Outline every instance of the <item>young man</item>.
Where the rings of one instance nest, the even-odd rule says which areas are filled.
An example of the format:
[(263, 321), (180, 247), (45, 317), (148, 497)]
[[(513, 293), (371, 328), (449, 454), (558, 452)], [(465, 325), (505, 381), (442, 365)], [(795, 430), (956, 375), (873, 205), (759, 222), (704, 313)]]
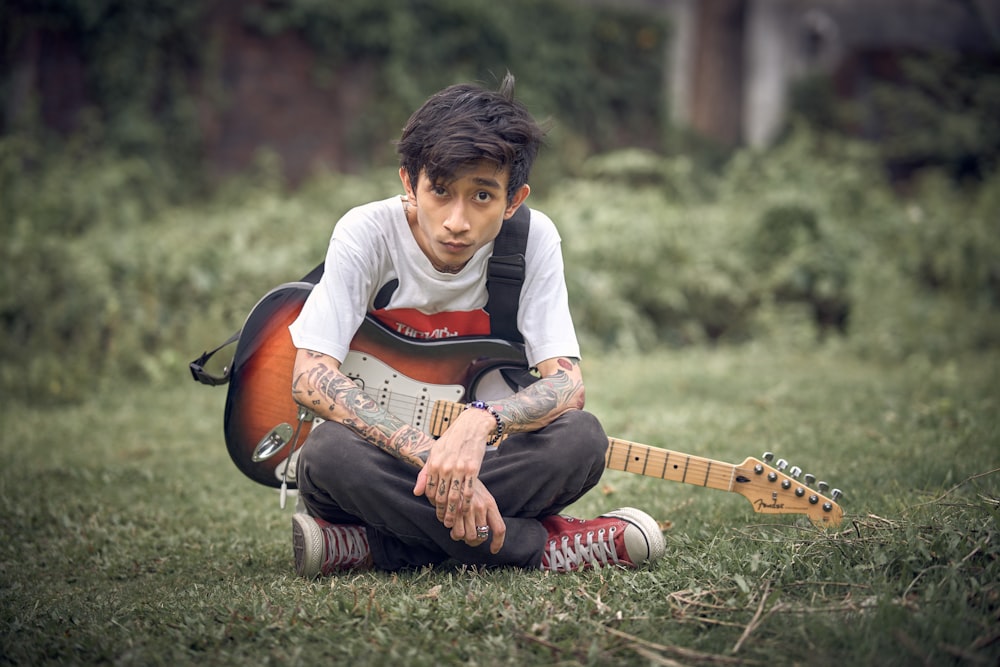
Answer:
[[(292, 390), (296, 401), (326, 421), (315, 427), (299, 453), (296, 482), (307, 512), (293, 515), (293, 547), (297, 574), (309, 578), (350, 568), (371, 567), (390, 571), (452, 561), (485, 567), (508, 566), (565, 571), (609, 565), (637, 566), (662, 556), (665, 543), (654, 519), (636, 509), (623, 508), (589, 521), (557, 515), (594, 486), (602, 475), (608, 439), (597, 419), (585, 411), (579, 348), (568, 307), (559, 236), (550, 218), (531, 210), (525, 272), (517, 318), (528, 361), (541, 378), (508, 397), (490, 402), (472, 401), (436, 440), (390, 413), (339, 369), (366, 314), (416, 339), (490, 335), (485, 269), (501, 227), (529, 197), (528, 175), (544, 133), (513, 95), (514, 79), (508, 74), (497, 93), (468, 85), (452, 86), (431, 97), (409, 120), (398, 143), (404, 194), (353, 209), (337, 223), (330, 242), (323, 276), (290, 329), (297, 352)], [(398, 281), (387, 300), (383, 286)]]

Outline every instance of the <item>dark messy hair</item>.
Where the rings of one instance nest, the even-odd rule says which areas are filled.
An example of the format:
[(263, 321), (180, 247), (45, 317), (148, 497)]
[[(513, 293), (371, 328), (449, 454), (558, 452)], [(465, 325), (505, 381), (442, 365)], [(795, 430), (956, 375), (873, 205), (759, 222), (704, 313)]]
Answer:
[(401, 166), (406, 170), (414, 188), (422, 169), (433, 183), (452, 181), (464, 167), (484, 160), (495, 164), (498, 171), (509, 166), (508, 203), (527, 180), (545, 132), (522, 104), (514, 99), (514, 77), (508, 72), (496, 92), (468, 84), (453, 85), (433, 95), (410, 117), (397, 144)]

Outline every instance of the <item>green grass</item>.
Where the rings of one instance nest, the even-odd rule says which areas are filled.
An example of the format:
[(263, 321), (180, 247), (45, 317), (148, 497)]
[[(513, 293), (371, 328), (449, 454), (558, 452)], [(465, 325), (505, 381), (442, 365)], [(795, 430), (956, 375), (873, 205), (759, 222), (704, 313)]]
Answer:
[(99, 389), (84, 403), (43, 409), (5, 400), (0, 433), (0, 664), (347, 664), (496, 664), (693, 665), (762, 664), (996, 665), (1000, 657), (1000, 392), (1000, 353), (992, 352), (939, 364), (920, 360), (889, 366), (859, 359), (833, 344), (820, 349), (755, 345), (737, 348), (691, 349), (642, 357), (587, 359), (588, 403), (612, 435), (734, 463), (769, 450), (844, 490), (846, 519), (838, 530), (822, 531), (800, 517), (757, 515), (742, 496), (612, 472), (572, 510), (582, 516), (632, 504), (669, 523), (666, 558), (639, 571), (607, 570), (570, 575), (444, 568), (399, 574), (362, 573), (308, 582), (293, 577), (288, 510), (279, 510), (276, 492), (246, 480), (229, 461), (220, 434), (225, 390), (195, 385), (181, 369), (163, 384)]

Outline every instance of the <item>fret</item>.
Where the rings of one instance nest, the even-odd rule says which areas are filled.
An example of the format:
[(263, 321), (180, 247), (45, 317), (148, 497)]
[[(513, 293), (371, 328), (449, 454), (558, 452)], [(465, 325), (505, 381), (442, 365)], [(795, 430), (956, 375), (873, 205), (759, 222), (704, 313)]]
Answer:
[[(609, 437), (609, 447), (606, 457), (606, 468), (639, 474), (665, 480), (724, 490), (732, 490), (735, 473), (735, 466), (705, 458), (682, 454), (668, 450)], [(683, 461), (676, 457), (683, 457)]]
[[(814, 521), (834, 525), (840, 522), (842, 510), (831, 503), (822, 505), (789, 493), (779, 502), (775, 500), (775, 491), (761, 490), (762, 483), (769, 487), (773, 483), (754, 470), (752, 480), (746, 470), (751, 459), (742, 463), (743, 467), (723, 462), (615, 438), (609, 438), (605, 459), (606, 468), (707, 488), (739, 493), (755, 504), (755, 512), (799, 512), (809, 514)], [(464, 405), (445, 400), (438, 400), (432, 405), (428, 427), (430, 435), (438, 438), (464, 409)], [(738, 472), (740, 476), (741, 485), (736, 483)]]
[[(753, 503), (756, 512), (783, 513), (796, 512), (806, 514), (817, 524), (838, 525), (844, 512), (833, 503), (820, 503), (790, 492), (779, 501), (775, 499), (775, 491), (770, 489), (774, 481), (765, 477), (750, 464), (753, 460), (749, 459), (737, 465), (615, 438), (609, 438), (605, 459), (606, 468), (697, 486), (741, 494)], [(430, 412), (429, 432), (434, 438), (443, 434), (464, 408), (463, 404), (441, 399), (434, 402)], [(504, 433), (503, 440), (511, 434)]]
[(444, 433), (454, 415), (453, 403), (446, 401), (440, 400), (435, 402), (432, 411), (432, 417), (430, 425), (427, 431), (430, 436), (437, 437)]

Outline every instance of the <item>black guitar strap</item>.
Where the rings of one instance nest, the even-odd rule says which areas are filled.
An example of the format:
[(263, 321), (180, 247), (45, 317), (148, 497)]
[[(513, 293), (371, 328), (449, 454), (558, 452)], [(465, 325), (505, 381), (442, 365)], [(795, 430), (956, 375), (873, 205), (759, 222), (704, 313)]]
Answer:
[[(494, 250), (488, 264), (487, 275), (488, 300), (485, 309), (490, 316), (491, 334), (495, 337), (515, 343), (523, 344), (523, 338), (517, 327), (517, 317), (520, 295), (525, 273), (525, 254), (530, 224), (530, 209), (523, 204), (502, 226), (499, 234), (494, 242)], [(205, 353), (188, 365), (195, 381), (214, 386), (228, 383), (230, 369), (227, 365), (221, 375), (213, 375), (205, 370), (206, 363), (218, 351), (239, 340), (241, 331), (237, 331), (218, 347)], [(382, 287), (376, 295), (374, 304), (376, 308), (386, 307), (399, 282), (394, 279)], [(317, 284), (325, 271), (322, 262), (302, 278), (301, 282)]]
[(523, 338), (517, 326), (517, 317), (520, 295), (525, 275), (525, 255), (530, 224), (530, 209), (525, 205), (521, 205), (510, 218), (503, 223), (500, 233), (494, 242), (494, 250), (488, 264), (487, 285), (488, 301), (485, 309), (490, 316), (491, 333), (495, 337), (515, 343), (523, 343)]

